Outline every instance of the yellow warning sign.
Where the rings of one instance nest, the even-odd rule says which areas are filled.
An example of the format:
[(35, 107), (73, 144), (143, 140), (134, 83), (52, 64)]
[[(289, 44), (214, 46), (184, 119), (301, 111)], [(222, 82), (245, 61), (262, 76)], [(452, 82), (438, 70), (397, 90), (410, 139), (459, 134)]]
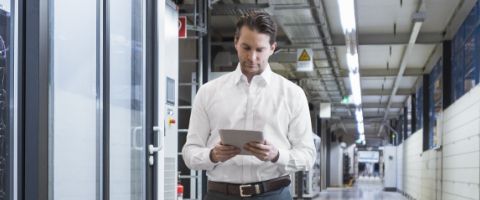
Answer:
[(307, 51), (305, 50), (307, 49), (303, 49), (302, 53), (301, 54), (298, 59), (298, 61), (310, 61), (311, 59)]

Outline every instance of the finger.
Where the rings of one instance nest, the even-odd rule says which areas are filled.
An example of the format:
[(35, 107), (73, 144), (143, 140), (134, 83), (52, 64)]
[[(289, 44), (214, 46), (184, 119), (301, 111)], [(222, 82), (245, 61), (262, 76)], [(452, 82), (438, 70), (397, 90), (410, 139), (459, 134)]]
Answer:
[(247, 150), (250, 152), (255, 156), (261, 160), (263, 160), (264, 157), (268, 157), (268, 151), (252, 150)]
[(238, 147), (229, 145), (221, 145), (217, 146), (219, 148), (217, 149), (226, 150), (233, 150), (240, 149)]
[(233, 147), (234, 146), (226, 145), (218, 144), (220, 145), (216, 145), (216, 148), (221, 149), (228, 149)]
[(236, 148), (236, 147), (234, 148), (225, 148), (227, 149), (223, 148), (218, 148), (217, 151), (222, 153), (229, 154), (237, 152), (240, 152), (241, 151), (240, 148)]
[(239, 152), (237, 153), (235, 153), (224, 155), (221, 156), (221, 161), (223, 162), (232, 158), (236, 156), (236, 154), (237, 156)]
[(250, 142), (248, 143), (247, 144), (247, 145), (253, 147), (253, 148), (262, 149), (267, 146), (261, 143), (254, 142)]
[(252, 149), (254, 149), (258, 151), (268, 151), (270, 150), (270, 146), (258, 143), (247, 143), (248, 146)]
[(226, 154), (239, 153), (241, 150), (239, 148), (235, 147), (231, 146), (233, 147), (226, 147), (228, 148), (221, 147), (215, 148), (215, 152), (219, 154)]

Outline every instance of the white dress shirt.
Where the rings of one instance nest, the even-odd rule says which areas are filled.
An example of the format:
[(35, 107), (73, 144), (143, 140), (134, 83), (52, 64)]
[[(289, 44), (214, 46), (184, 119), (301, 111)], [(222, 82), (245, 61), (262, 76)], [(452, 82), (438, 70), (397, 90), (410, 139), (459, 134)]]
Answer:
[[(195, 98), (191, 114), (187, 140), (182, 151), (183, 159), (189, 168), (197, 170), (207, 170), (207, 177), (212, 181), (235, 183), (251, 183), (276, 178), (294, 171), (311, 169), (316, 153), (313, 141), (311, 122), (307, 99), (303, 90), (294, 83), (271, 71), (270, 66), (266, 67), (262, 74), (253, 77), (249, 84), (246, 76), (242, 74), (239, 64), (236, 70), (222, 76), (203, 85), (199, 90)], [(238, 129), (263, 131), (266, 140), (279, 149), (279, 159), (274, 163), (270, 161), (262, 161), (253, 156), (245, 155), (238, 155), (224, 162), (213, 163), (210, 159), (210, 152), (220, 140), (218, 129)]]

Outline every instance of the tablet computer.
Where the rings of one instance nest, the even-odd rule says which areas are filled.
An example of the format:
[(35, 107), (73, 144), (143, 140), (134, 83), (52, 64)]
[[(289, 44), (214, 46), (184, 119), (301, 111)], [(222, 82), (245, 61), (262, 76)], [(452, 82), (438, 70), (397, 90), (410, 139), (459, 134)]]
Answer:
[(241, 151), (239, 155), (251, 155), (251, 153), (243, 148), (244, 145), (249, 142), (255, 141), (260, 142), (264, 141), (264, 137), (263, 132), (259, 131), (244, 130), (228, 129), (220, 129), (219, 132), (220, 137), (222, 142), (222, 144), (235, 146), (241, 149)]

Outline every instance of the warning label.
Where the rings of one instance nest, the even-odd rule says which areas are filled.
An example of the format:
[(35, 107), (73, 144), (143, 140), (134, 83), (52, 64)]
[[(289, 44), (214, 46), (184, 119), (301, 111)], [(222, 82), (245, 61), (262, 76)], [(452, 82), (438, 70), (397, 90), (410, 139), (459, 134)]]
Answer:
[(311, 59), (307, 51), (305, 50), (307, 49), (303, 49), (303, 50), (298, 59), (298, 61), (310, 61)]
[(312, 49), (308, 48), (298, 48), (297, 51), (296, 56), (297, 54), (297, 71), (299, 71), (308, 72), (313, 71), (314, 66), (313, 63), (313, 57), (314, 55)]

